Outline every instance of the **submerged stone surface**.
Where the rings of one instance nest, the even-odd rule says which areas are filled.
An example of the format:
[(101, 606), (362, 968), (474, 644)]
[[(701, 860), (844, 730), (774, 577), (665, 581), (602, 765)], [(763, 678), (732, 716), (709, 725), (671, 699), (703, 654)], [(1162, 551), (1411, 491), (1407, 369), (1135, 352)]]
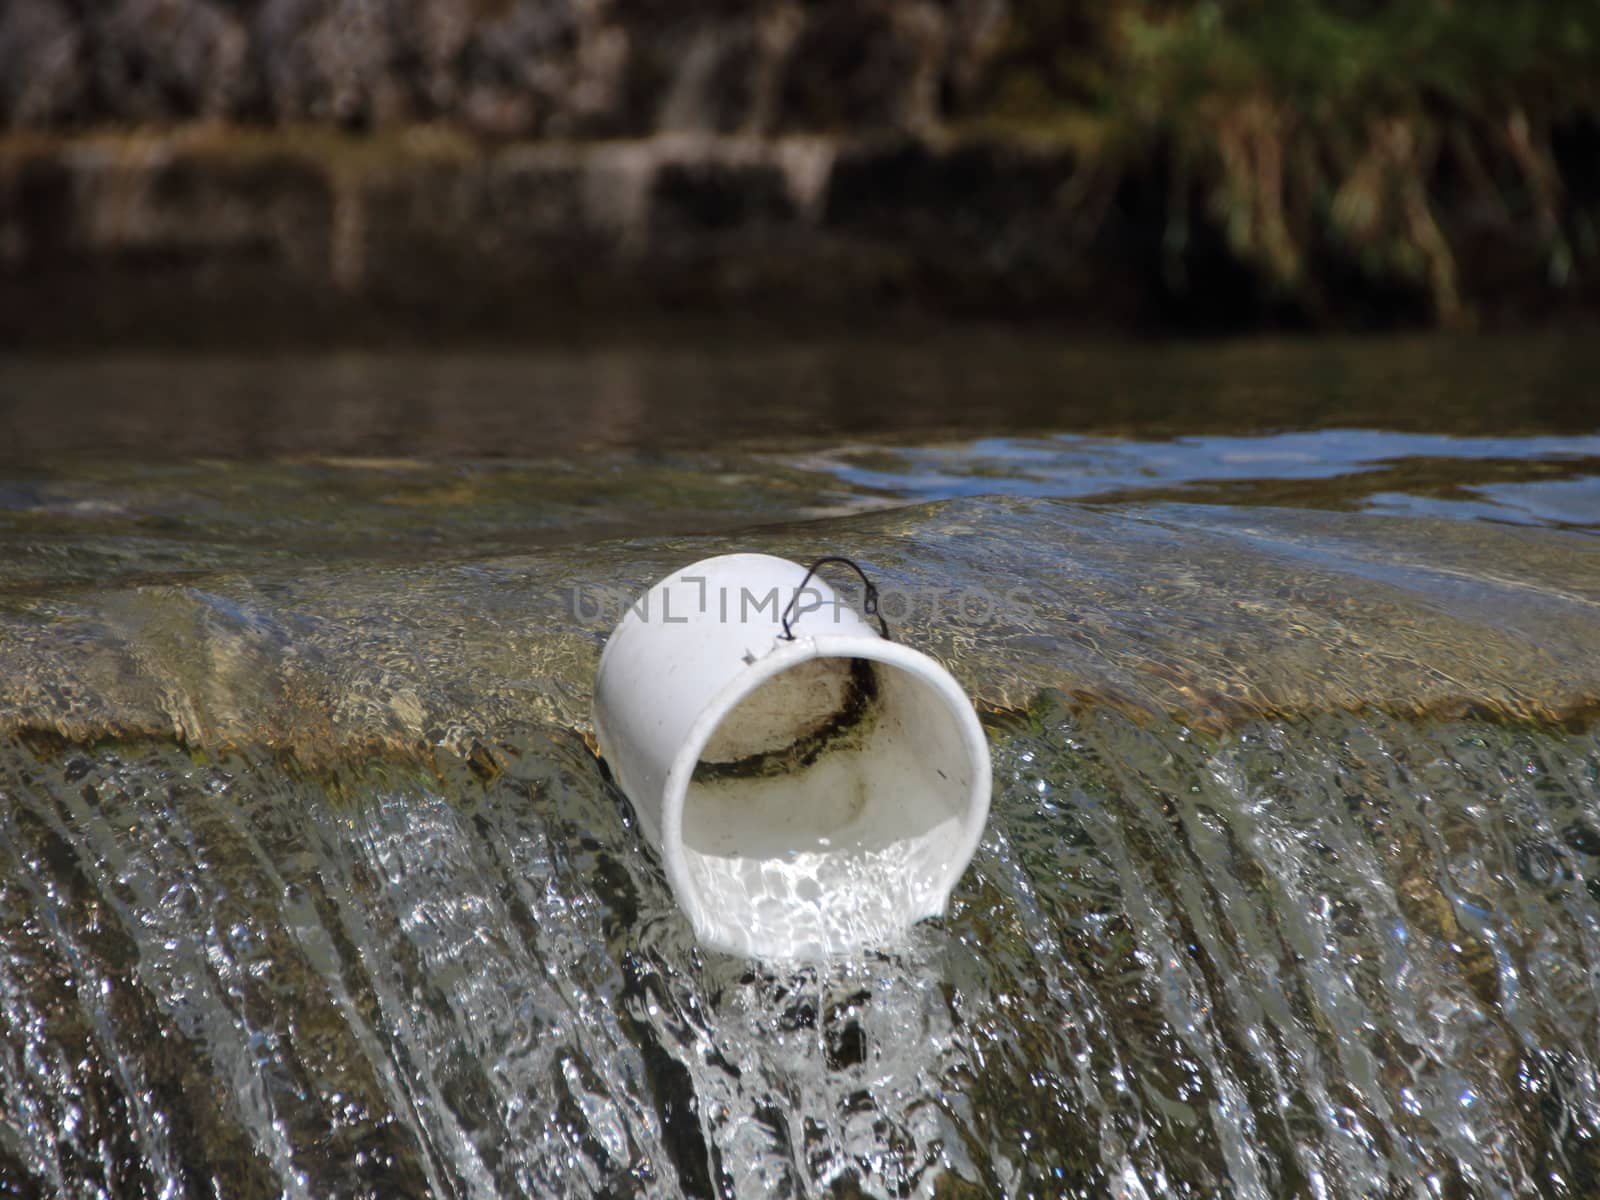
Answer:
[[(1024, 709), (1042, 690), (1220, 731), (1244, 720), (1374, 708), (1401, 715), (1496, 716), (1555, 723), (1588, 719), (1600, 699), (1600, 554), (1589, 536), (1413, 518), (1163, 505), (1140, 512), (1105, 512), (1053, 500), (959, 500), (832, 520), (823, 532), (800, 527), (742, 534), (741, 547), (805, 560), (824, 548), (872, 564), (895, 635), (942, 658), (983, 705)], [(33, 585), (8, 593), (0, 610), (0, 713), (9, 728), (45, 730), (78, 743), (111, 736), (174, 736), (197, 748), (265, 744), (323, 760), (387, 748), (465, 752), (533, 724), (584, 728), (598, 650), (626, 604), (668, 571), (726, 548), (722, 538), (677, 538), (607, 543), (429, 567), (275, 566), (118, 587)]]

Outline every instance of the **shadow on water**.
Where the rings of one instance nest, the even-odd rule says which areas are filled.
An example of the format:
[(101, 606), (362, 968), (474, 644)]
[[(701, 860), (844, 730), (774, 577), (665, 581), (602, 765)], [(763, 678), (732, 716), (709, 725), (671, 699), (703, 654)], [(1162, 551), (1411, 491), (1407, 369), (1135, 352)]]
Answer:
[[(1075, 351), (984, 336), (925, 352), (843, 345), (703, 354), (672, 346), (530, 359), (31, 362), (0, 371), (0, 874), (0, 1194), (172, 1196), (1588, 1196), (1600, 1191), (1600, 738), (1600, 510), (1591, 350), (1555, 339), (1507, 348), (1415, 342)], [(764, 965), (701, 951), (585, 735), (590, 684), (603, 636), (639, 587), (696, 557), (737, 546), (803, 558), (827, 549), (871, 563), (897, 631), (945, 660), (984, 710), (997, 778), (989, 830), (947, 916), (870, 955), (801, 967)]]

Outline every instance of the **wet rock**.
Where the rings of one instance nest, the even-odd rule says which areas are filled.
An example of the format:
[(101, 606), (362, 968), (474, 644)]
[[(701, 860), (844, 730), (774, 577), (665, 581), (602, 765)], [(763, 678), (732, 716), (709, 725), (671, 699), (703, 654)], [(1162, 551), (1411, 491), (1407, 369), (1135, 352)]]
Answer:
[(287, 271), (313, 270), (324, 260), (331, 215), (331, 195), (327, 176), (292, 156), (280, 154), (217, 159), (206, 155), (175, 154), (153, 147), (142, 156), (86, 153), (66, 164), (43, 157), (17, 167), (8, 205), (0, 209), (0, 228), (10, 225), (28, 263), (40, 270), (83, 259), (156, 265), (164, 261), (202, 259), (213, 264), (237, 258), (267, 259)]
[(1074, 174), (1074, 159), (1065, 152), (1036, 151), (996, 142), (974, 142), (940, 149), (918, 140), (852, 147), (840, 156), (830, 177), (824, 219), (829, 226), (865, 234), (989, 241), (1008, 226), (1025, 223), (1041, 228), (1059, 223), (1061, 191)]
[(845, 3), (671, 6), (635, 0), (487, 0), (473, 5), (434, 0), (129, 0), (78, 8), (57, 0), (13, 0), (0, 15), (0, 125), (55, 126), (95, 121), (166, 123), (201, 118), (284, 124), (312, 122), (359, 129), (434, 119), (486, 137), (637, 137), (660, 131), (713, 133), (927, 128), (946, 98), (969, 86), (990, 45), (985, 33), (1001, 9), (991, 0), (946, 4), (885, 0), (863, 6)]
[(97, 102), (95, 115), (139, 122), (194, 118), (220, 118), (237, 114), (256, 87), (248, 33), (238, 19), (224, 8), (199, 0), (124, 0), (107, 6), (95, 24), (86, 59)]
[(270, 112), (277, 120), (289, 122), (322, 121), (359, 129), (409, 116), (407, 91), (390, 66), (403, 56), (383, 0), (267, 0), (257, 12), (253, 25), (255, 49), (266, 79)]
[[(828, 232), (864, 246), (897, 248), (912, 269), (911, 287), (918, 295), (942, 297), (954, 307), (972, 306), (1007, 312), (1034, 305), (1047, 310), (1098, 303), (1109, 303), (1110, 291), (1101, 286), (1117, 272), (1108, 270), (1102, 247), (1085, 245), (1074, 229), (1065, 197), (1078, 169), (1071, 153), (986, 141), (937, 146), (917, 139), (847, 147), (832, 166), (823, 203), (822, 225)], [(1136, 300), (1121, 311), (1133, 312)]]
[(73, 174), (60, 159), (30, 156), (6, 165), (0, 172), (0, 280), (11, 278), (26, 286), (42, 273), (58, 265), (71, 249)]
[(69, 118), (81, 109), (86, 88), (81, 58), (82, 36), (64, 5), (55, 0), (12, 0), (0, 9), (0, 124), (25, 127), (51, 125)]
[(937, 9), (927, 5), (833, 3), (823, 7), (801, 32), (785, 65), (779, 99), (782, 126), (794, 130), (854, 130), (860, 132), (931, 127), (935, 119), (942, 21)]
[(653, 228), (663, 231), (721, 231), (752, 228), (793, 219), (796, 214), (785, 174), (773, 163), (738, 163), (704, 162), (665, 165), (655, 176), (650, 205)]

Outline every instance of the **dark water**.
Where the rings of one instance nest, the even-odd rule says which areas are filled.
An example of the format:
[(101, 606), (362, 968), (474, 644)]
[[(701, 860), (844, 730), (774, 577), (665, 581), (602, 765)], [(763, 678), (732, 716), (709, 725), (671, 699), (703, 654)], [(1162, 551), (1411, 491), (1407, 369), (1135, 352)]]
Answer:
[[(659, 343), (524, 356), (0, 362), (0, 1196), (1592, 1196), (1600, 1191), (1600, 349), (1574, 338), (1086, 348), (975, 333), (927, 342), (707, 348)], [(583, 735), (597, 650), (632, 591), (697, 556), (735, 548), (853, 555), (872, 567), (900, 636), (942, 657), (982, 705), (997, 770), (991, 826), (946, 918), (860, 959), (779, 968), (701, 951)]]

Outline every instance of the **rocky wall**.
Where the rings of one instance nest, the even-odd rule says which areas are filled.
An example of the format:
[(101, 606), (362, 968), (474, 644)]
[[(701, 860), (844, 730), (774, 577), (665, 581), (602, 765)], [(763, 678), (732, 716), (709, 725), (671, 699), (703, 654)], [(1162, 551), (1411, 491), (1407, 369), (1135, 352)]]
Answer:
[(323, 123), (356, 130), (434, 121), (490, 137), (641, 137), (660, 132), (777, 133), (904, 130), (925, 127), (976, 79), (1004, 15), (1002, 0), (834, 0), (830, 2), (668, 3), (661, 0), (7, 0), (0, 8), (0, 126), (63, 127), (114, 121), (153, 124), (206, 120), (264, 124)]
[(193, 132), (17, 140), (0, 148), (0, 337), (11, 343), (144, 339), (203, 342), (343, 335), (390, 337), (533, 335), (597, 318), (694, 311), (838, 320), (929, 308), (1006, 313), (1043, 310), (1126, 316), (1144, 302), (1130, 260), (1116, 268), (1115, 231), (1087, 247), (1074, 242), (1060, 200), (1076, 169), (1069, 152), (983, 141), (675, 136), (592, 142), (525, 141), (493, 148), (424, 130), (384, 139)]

